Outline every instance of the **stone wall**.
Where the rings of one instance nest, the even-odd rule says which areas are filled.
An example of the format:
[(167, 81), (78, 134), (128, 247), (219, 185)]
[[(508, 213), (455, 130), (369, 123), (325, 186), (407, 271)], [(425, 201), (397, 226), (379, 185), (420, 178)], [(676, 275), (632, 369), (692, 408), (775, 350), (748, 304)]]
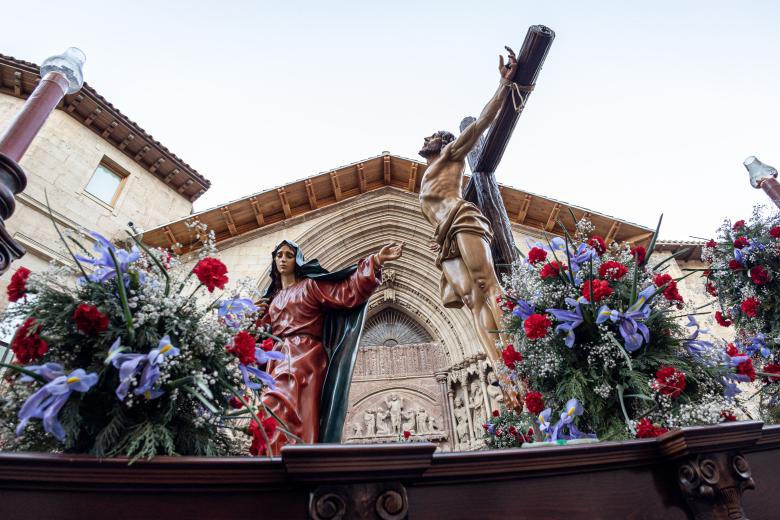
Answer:
[[(191, 214), (192, 204), (108, 142), (60, 110), (55, 109), (20, 162), (28, 177), (28, 185), (24, 192), (17, 196), (17, 210), (6, 224), (8, 230), (28, 251), (27, 255), (0, 279), (0, 286), (5, 287), (12, 273), (20, 266), (40, 270), (52, 259), (65, 259), (59, 241), (46, 210), (46, 194), (59, 225), (63, 228), (94, 230), (112, 239), (122, 237), (129, 221), (142, 228), (149, 228)], [(85, 189), (97, 166), (107, 158), (127, 175), (113, 207), (87, 193)], [(0, 93), (0, 129), (6, 128), (25, 101)], [(0, 291), (0, 308), (4, 308), (7, 302), (4, 291)]]

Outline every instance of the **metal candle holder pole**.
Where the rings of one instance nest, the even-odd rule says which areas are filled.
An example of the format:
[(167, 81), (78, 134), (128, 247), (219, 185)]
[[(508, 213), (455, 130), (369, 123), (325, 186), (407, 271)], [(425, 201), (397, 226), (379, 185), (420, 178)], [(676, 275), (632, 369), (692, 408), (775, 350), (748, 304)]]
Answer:
[(780, 184), (776, 179), (778, 174), (777, 170), (773, 167), (763, 163), (754, 156), (749, 156), (743, 163), (749, 173), (751, 185), (757, 189), (763, 189), (773, 202), (780, 208)]
[(0, 275), (8, 270), (12, 262), (25, 254), (25, 249), (9, 235), (5, 227), (5, 221), (14, 213), (15, 207), (14, 195), (23, 191), (27, 183), (26, 174), (18, 163), (51, 113), (66, 94), (72, 94), (80, 90), (83, 84), (83, 75), (82, 68), (85, 61), (84, 52), (72, 46), (62, 54), (45, 59), (41, 67), (41, 79), (34, 91), (30, 94), (22, 108), (10, 125), (0, 137)]

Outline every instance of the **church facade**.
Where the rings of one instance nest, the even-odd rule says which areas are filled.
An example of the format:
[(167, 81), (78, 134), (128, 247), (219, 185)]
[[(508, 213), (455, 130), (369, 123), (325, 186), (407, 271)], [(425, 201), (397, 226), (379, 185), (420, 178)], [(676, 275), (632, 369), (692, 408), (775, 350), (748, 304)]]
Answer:
[[(198, 247), (189, 224), (197, 219), (215, 232), (221, 259), (228, 267), (231, 279), (249, 278), (259, 291), (267, 286), (273, 247), (285, 238), (299, 243), (308, 258), (318, 258), (327, 269), (343, 268), (394, 240), (405, 244), (403, 259), (385, 267), (382, 287), (372, 296), (351, 386), (343, 442), (398, 442), (408, 430), (413, 439), (433, 441), (444, 451), (474, 449), (482, 445), (482, 425), (491, 411), (500, 408), (502, 398), (492, 366), (482, 351), (467, 309), (444, 309), (439, 296), (440, 274), (429, 246), (434, 231), (419, 211), (418, 192), (426, 164), (386, 153), (249, 196), (193, 215), (191, 203), (209, 187), (208, 181), (88, 87), (67, 99), (49, 120), (21, 163), (30, 178), (27, 190), (17, 198), (21, 203), (6, 227), (29, 251), (16, 265), (40, 271), (50, 261), (69, 262), (56, 248), (57, 238), (44, 206), (47, 193), (59, 226), (75, 231), (93, 229), (112, 239), (122, 239), (128, 221), (145, 230), (142, 240), (150, 246), (174, 249), (186, 255)], [(606, 240), (648, 245), (652, 229), (502, 185), (501, 192), (517, 245), (522, 249), (557, 232), (556, 220), (568, 218), (569, 210), (578, 218), (586, 216)], [(5, 127), (34, 87), (36, 68), (31, 64), (0, 56), (0, 127)], [(670, 273), (677, 278), (686, 266), (698, 266), (697, 243), (657, 243), (657, 250), (669, 256), (688, 246), (689, 253), (670, 262)], [(692, 277), (681, 282), (680, 289), (687, 301), (705, 302), (700, 282)], [(14, 268), (0, 280), (4, 288)]]

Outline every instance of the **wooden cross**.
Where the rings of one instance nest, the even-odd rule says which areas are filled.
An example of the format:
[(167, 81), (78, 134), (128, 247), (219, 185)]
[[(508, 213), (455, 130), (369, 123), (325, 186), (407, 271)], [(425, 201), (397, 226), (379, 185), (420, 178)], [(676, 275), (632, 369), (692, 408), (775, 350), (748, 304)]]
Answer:
[[(551, 29), (542, 25), (530, 26), (519, 53), (512, 88), (493, 123), (474, 149), (467, 156), (472, 175), (463, 193), (463, 198), (477, 205), (492, 224), (494, 235), (492, 246), (493, 261), (497, 272), (507, 272), (507, 266), (517, 259), (517, 250), (513, 237), (510, 222), (495, 177), (495, 171), (502, 157), (515, 126), (535, 83), (555, 35)], [(461, 132), (474, 121), (474, 117), (467, 117), (461, 123), (460, 128)]]

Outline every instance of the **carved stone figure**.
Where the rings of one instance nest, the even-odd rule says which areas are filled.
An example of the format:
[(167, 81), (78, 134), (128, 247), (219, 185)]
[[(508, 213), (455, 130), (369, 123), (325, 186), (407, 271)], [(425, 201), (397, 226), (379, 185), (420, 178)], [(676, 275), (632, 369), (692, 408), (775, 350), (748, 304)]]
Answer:
[(467, 414), (468, 413), (461, 398), (457, 397), (455, 400), (455, 404), (453, 412), (456, 420), (456, 426), (457, 442), (460, 447), (468, 446), (470, 442), (471, 436), (469, 433), (468, 419)]
[(476, 439), (480, 437), (480, 430), (487, 419), (485, 411), (483, 392), (479, 380), (475, 380), (471, 382), (469, 397), (469, 407), (472, 411), (472, 423), (474, 430), (474, 438)]
[(365, 436), (370, 437), (375, 435), (376, 421), (376, 416), (373, 409), (367, 409), (364, 413), (363, 418), (365, 426)]
[(388, 421), (390, 415), (389, 411), (377, 410), (376, 416), (377, 428), (377, 435), (387, 435), (392, 433), (390, 425)]
[(396, 394), (391, 394), (388, 399), (385, 400), (390, 416), (390, 420), (392, 429), (392, 433), (397, 434), (401, 433), (401, 413), (403, 406), (403, 400)]
[(413, 410), (407, 411), (401, 412), (401, 416), (403, 420), (401, 428), (401, 431), (405, 431), (416, 432), (415, 425), (415, 420), (416, 416)]
[(429, 433), (433, 433), (439, 431), (438, 426), (436, 423), (436, 419), (435, 417), (431, 415), (432, 416), (428, 416), (428, 421), (427, 428)]
[(362, 426), (360, 422), (355, 422), (351, 424), (352, 428), (352, 436), (355, 437), (361, 437), (362, 435)]
[(495, 119), (508, 93), (517, 64), (514, 52), (507, 48), (510, 59), (505, 67), (503, 55), (499, 62), (500, 86), (479, 117), (456, 138), (450, 132), (439, 131), (424, 139), (424, 145), (419, 154), (426, 159), (428, 165), (421, 182), (420, 195), (422, 213), (435, 228), (434, 241), (430, 248), (437, 253), (436, 265), (442, 270), (441, 289), (442, 302), (445, 307), (460, 308), (465, 304), (471, 312), (475, 326), (486, 354), (493, 362), (501, 357), (496, 345), (497, 336), (489, 331), (499, 329), (502, 315), (497, 303), (502, 291), (494, 269), (490, 245), (493, 235), (489, 221), (482, 214), (478, 207), (462, 198), (463, 176), (467, 155), (477, 144), (480, 137)]
[(498, 385), (498, 381), (495, 372), (490, 371), (487, 376), (487, 393), (493, 410), (500, 410), (504, 400), (504, 395), (501, 389)]
[(416, 433), (428, 433), (428, 426), (427, 422), (428, 418), (428, 414), (424, 408), (420, 408), (417, 412), (416, 417)]

